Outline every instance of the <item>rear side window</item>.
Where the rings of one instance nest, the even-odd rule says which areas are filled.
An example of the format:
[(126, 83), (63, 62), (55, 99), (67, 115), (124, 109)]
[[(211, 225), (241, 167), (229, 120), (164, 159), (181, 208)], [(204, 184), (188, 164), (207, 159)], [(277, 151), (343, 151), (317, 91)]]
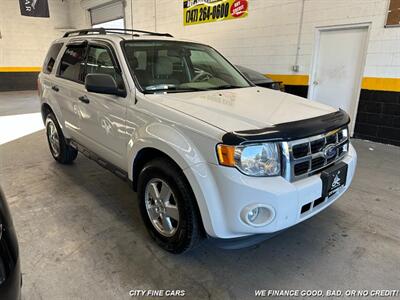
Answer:
[(59, 70), (59, 76), (65, 79), (71, 80), (77, 82), (83, 82), (84, 61), (86, 46), (69, 46), (66, 50), (61, 59)]
[(63, 45), (63, 43), (54, 43), (50, 48), (45, 59), (43, 67), (43, 73), (50, 74), (52, 71), (57, 57)]

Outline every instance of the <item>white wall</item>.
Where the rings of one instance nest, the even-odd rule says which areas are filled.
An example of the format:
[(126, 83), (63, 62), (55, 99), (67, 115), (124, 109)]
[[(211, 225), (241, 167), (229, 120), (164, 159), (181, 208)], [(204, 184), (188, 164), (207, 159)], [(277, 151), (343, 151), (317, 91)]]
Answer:
[[(298, 74), (291, 71), (295, 62), (296, 48), (301, 14), (302, 0), (249, 0), (249, 16), (243, 19), (188, 26), (183, 26), (183, 7), (182, 0), (127, 0), (126, 17), (130, 18), (130, 3), (133, 1), (134, 14), (133, 23), (135, 28), (154, 30), (169, 32), (175, 36), (187, 38), (210, 44), (222, 52), (232, 61), (255, 69), (263, 73), (284, 74)], [(373, 77), (400, 77), (400, 28), (384, 28), (388, 0), (305, 0), (303, 27), (299, 61), (300, 69), (299, 74), (309, 74), (315, 34), (315, 27), (367, 22), (371, 22), (371, 31), (369, 41), (366, 66), (364, 76)], [(156, 3), (156, 18), (154, 18), (154, 3)]]
[(86, 21), (83, 11), (80, 6), (80, 0), (49, 0), (50, 18), (37, 18), (21, 16), (18, 0), (0, 0), (0, 31), (1, 35), (0, 42), (0, 66), (15, 67), (34, 67), (41, 66), (48, 49), (51, 42), (58, 38), (69, 28), (77, 28), (85, 25)]

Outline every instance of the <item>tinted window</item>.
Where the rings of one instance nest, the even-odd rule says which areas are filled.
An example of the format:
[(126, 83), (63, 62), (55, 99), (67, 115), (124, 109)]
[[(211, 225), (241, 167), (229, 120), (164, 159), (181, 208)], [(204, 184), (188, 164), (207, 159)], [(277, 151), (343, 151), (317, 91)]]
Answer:
[(111, 54), (106, 48), (99, 46), (90, 46), (89, 49), (87, 59), (87, 74), (93, 73), (102, 74), (109, 74), (114, 78), (117, 83), (119, 88), (123, 89), (123, 81), (120, 73), (116, 67)]
[(53, 69), (55, 61), (63, 45), (62, 43), (54, 43), (50, 48), (45, 59), (43, 67), (43, 72), (47, 74), (51, 73)]
[(86, 47), (82, 46), (72, 46), (68, 47), (63, 56), (60, 63), (59, 76), (66, 79), (78, 82), (83, 82), (84, 59)]

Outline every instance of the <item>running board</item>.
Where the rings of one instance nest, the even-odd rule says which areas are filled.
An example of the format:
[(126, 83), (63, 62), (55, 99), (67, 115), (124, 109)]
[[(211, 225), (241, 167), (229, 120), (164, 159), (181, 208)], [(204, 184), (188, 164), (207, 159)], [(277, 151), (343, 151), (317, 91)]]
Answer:
[(81, 153), (88, 158), (96, 162), (101, 166), (106, 169), (110, 171), (125, 181), (128, 181), (128, 173), (111, 163), (104, 159), (100, 157), (96, 154), (77, 142), (71, 139), (68, 139), (67, 142), (69, 145)]

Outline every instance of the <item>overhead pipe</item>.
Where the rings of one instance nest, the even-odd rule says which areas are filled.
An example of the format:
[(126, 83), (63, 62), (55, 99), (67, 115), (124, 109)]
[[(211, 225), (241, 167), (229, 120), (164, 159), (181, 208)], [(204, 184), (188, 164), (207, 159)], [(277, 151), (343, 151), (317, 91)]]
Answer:
[(295, 60), (295, 64), (293, 65), (292, 70), (295, 72), (299, 72), (299, 56), (301, 40), (303, 24), (304, 11), (305, 1), (307, 0), (302, 0), (301, 14), (300, 15), (299, 28), (298, 35), (296, 53)]

